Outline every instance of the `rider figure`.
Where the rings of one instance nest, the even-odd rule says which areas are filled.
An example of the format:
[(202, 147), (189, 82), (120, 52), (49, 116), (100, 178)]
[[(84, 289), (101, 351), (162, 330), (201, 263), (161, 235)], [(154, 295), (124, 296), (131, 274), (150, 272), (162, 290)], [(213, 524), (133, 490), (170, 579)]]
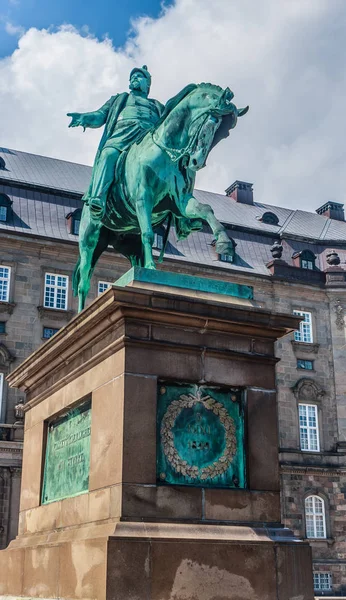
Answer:
[(137, 67), (130, 72), (129, 94), (125, 92), (112, 97), (97, 111), (86, 113), (68, 113), (72, 118), (69, 128), (81, 125), (85, 131), (85, 127), (97, 128), (105, 125), (105, 129), (95, 158), (89, 190), (84, 194), (83, 199), (89, 206), (92, 218), (98, 222), (104, 216), (108, 191), (115, 178), (115, 169), (120, 153), (126, 151), (134, 143), (141, 141), (145, 135), (158, 121), (164, 108), (162, 104), (156, 100), (148, 98), (151, 82), (151, 76), (145, 65), (141, 68)]

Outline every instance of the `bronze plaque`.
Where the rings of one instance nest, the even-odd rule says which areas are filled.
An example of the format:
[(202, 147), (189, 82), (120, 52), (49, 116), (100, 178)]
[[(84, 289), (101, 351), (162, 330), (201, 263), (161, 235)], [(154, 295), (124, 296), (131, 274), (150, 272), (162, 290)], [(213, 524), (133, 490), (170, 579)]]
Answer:
[(159, 383), (157, 418), (157, 480), (163, 484), (211, 487), (246, 488), (244, 432), (244, 415), (243, 396), (240, 390), (218, 387), (171, 383)]
[(69, 411), (59, 418), (48, 423), (47, 441), (42, 494), (42, 504), (43, 504), (74, 496), (88, 491), (89, 477), (90, 453), (91, 413), (91, 400)]

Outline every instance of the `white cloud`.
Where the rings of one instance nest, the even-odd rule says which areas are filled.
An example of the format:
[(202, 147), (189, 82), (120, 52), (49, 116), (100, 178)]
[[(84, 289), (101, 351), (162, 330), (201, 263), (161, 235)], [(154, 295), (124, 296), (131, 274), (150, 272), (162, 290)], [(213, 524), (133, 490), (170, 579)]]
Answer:
[(56, 31), (31, 29), (21, 36), (16, 51), (0, 62), (0, 109), (3, 116), (1, 145), (79, 162), (91, 163), (100, 137), (100, 131), (69, 129), (66, 112), (91, 110), (100, 106), (113, 94), (127, 89), (129, 72), (134, 64), (147, 64), (153, 76), (151, 95), (163, 102), (189, 82), (210, 81), (233, 89), (238, 106), (250, 104), (250, 110), (227, 139), (211, 153), (207, 167), (198, 174), (197, 187), (221, 192), (237, 178), (253, 182), (256, 201), (314, 210), (329, 198), (343, 203), (346, 186), (346, 120), (344, 112), (344, 99), (346, 95), (346, 77), (343, 61), (346, 43), (344, 36), (346, 13), (343, 0), (235, 0), (177, 0), (174, 6), (165, 10), (158, 19), (143, 18), (133, 23), (134, 32), (124, 49), (115, 49), (109, 39), (100, 41), (92, 37), (86, 28), (81, 34), (68, 24)]
[(23, 27), (21, 26), (15, 25), (12, 23), (8, 21), (5, 24), (5, 30), (9, 35), (16, 36), (21, 36), (23, 35), (25, 31)]

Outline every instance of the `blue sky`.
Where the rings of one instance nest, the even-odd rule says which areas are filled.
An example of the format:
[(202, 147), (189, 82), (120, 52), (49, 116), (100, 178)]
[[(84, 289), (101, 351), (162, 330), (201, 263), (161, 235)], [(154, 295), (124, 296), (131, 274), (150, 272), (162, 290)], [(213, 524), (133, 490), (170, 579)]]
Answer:
[[(6, 147), (86, 164), (92, 164), (102, 131), (98, 129), (83, 131), (79, 128), (68, 128), (67, 112), (85, 112), (99, 108), (111, 95), (128, 90), (129, 74), (133, 66), (147, 64), (152, 76), (151, 96), (164, 103), (188, 83), (209, 82), (233, 89), (236, 106), (250, 105), (250, 109), (227, 138), (210, 153), (206, 167), (198, 173), (196, 187), (222, 193), (235, 179), (253, 182), (256, 201), (270, 204), (314, 210), (329, 200), (346, 203), (346, 126), (345, 109), (346, 87), (346, 0), (167, 0), (163, 12), (159, 0), (0, 0), (0, 145)], [(135, 27), (129, 38), (132, 19)]]
[[(8, 34), (5, 29), (6, 23), (10, 23), (14, 28), (22, 28), (26, 30), (33, 26), (39, 29), (59, 26), (66, 23), (73, 25), (80, 30), (87, 25), (90, 33), (101, 39), (107, 34), (117, 48), (126, 42), (131, 25), (131, 19), (135, 19), (141, 16), (157, 17), (161, 11), (162, 0), (29, 0), (0, 0), (0, 58), (9, 55), (15, 50), (17, 43), (17, 36)], [(166, 6), (173, 2), (166, 0)]]

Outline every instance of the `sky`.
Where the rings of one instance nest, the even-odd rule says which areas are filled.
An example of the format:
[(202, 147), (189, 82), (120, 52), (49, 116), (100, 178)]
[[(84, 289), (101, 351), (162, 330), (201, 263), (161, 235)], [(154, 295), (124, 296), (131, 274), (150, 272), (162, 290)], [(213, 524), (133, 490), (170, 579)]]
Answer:
[(211, 151), (206, 167), (197, 174), (197, 187), (221, 193), (236, 179), (254, 183), (254, 197), (257, 202), (313, 211), (329, 200), (346, 203), (346, 68), (346, 0), (198, 0), (171, 0), (162, 5), (156, 0), (100, 0), (93, 2), (86, 0), (0, 0), (0, 146), (91, 165), (101, 134), (100, 130), (69, 129), (66, 113), (88, 111), (98, 109), (110, 96), (128, 89), (128, 75), (133, 66), (147, 64), (152, 76), (151, 96), (164, 103), (188, 83), (210, 82), (233, 89), (236, 106), (251, 105), (248, 114), (241, 118), (229, 137)]

